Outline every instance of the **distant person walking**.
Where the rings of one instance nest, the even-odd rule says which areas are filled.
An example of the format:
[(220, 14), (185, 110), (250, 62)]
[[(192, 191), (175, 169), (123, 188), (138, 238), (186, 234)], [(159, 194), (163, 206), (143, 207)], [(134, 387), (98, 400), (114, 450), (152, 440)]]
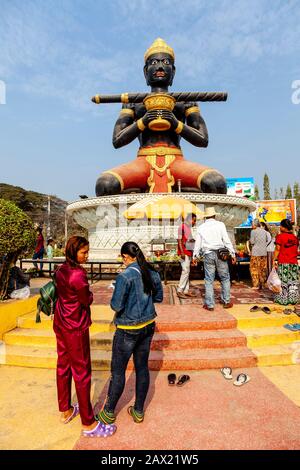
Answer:
[(215, 279), (216, 270), (221, 282), (221, 300), (224, 308), (230, 308), (234, 306), (230, 299), (230, 278), (228, 262), (223, 260), (218, 257), (218, 250), (222, 248), (227, 248), (231, 255), (233, 264), (236, 262), (235, 251), (229, 237), (224, 223), (216, 220), (216, 213), (214, 207), (207, 207), (204, 214), (205, 222), (199, 226), (197, 233), (193, 256), (196, 258), (201, 252), (204, 257), (205, 287), (205, 301), (203, 308), (207, 310), (213, 311), (215, 304), (213, 284)]
[(192, 239), (192, 228), (196, 223), (197, 216), (191, 213), (187, 215), (185, 219), (178, 229), (178, 254), (181, 258), (181, 267), (182, 271), (177, 290), (177, 296), (180, 298), (185, 299), (189, 297), (195, 297), (195, 294), (189, 292), (189, 283), (190, 271), (192, 262), (193, 250), (189, 249), (187, 245), (188, 241)]
[(281, 281), (281, 286), (282, 290), (280, 294), (275, 294), (274, 301), (282, 305), (297, 304), (299, 300), (299, 268), (297, 259), (298, 251), (298, 239), (292, 232), (293, 229), (292, 224), (289, 219), (282, 219), (280, 226), (280, 234), (278, 234), (275, 240), (274, 266), (277, 267), (279, 277)]
[(261, 223), (257, 219), (253, 219), (252, 228), (250, 236), (251, 255), (250, 264), (250, 272), (252, 280), (252, 289), (259, 289), (264, 288), (267, 277), (267, 246), (270, 235), (268, 232), (261, 227)]
[[(44, 255), (44, 239), (42, 231), (43, 231), (42, 227), (39, 227), (35, 230), (37, 230), (37, 235), (36, 244), (33, 256), (32, 258), (33, 260), (37, 259), (42, 260)], [(42, 272), (43, 265), (44, 264), (40, 263), (40, 272)], [(38, 266), (36, 262), (33, 263), (36, 269), (38, 269)]]
[(133, 355), (136, 377), (136, 393), (134, 405), (129, 407), (127, 411), (136, 423), (141, 423), (144, 419), (144, 404), (148, 392), (150, 380), (148, 361), (151, 343), (155, 328), (155, 319), (156, 315), (154, 303), (163, 301), (163, 290), (159, 274), (148, 264), (138, 245), (134, 242), (125, 242), (121, 248), (121, 253), (126, 269), (117, 276), (115, 288), (111, 302), (111, 308), (116, 312), (115, 317), (116, 330), (113, 341), (111, 369), (111, 378), (106, 402), (103, 409), (98, 415), (98, 419), (105, 424), (115, 423), (115, 409), (125, 387), (125, 374), (129, 359)]
[(47, 258), (49, 259), (53, 259), (54, 247), (54, 240), (51, 238), (50, 237), (47, 241)]
[[(84, 237), (74, 236), (68, 240), (66, 247), (66, 261), (56, 270), (57, 299), (53, 326), (57, 342), (57, 389), (59, 410), (62, 414), (61, 422), (67, 424), (80, 413), (82, 424), (82, 435), (88, 437), (106, 437), (111, 435), (116, 431), (116, 426), (105, 426), (96, 420), (94, 414), (90, 399), (91, 385), (91, 365), (89, 331), (91, 320), (90, 306), (93, 301), (93, 295), (89, 288), (86, 271), (81, 265), (88, 261), (89, 243)], [(74, 380), (78, 400), (78, 404), (71, 405), (71, 388), (72, 376)]]
[(267, 277), (268, 277), (273, 267), (273, 260), (275, 248), (275, 243), (273, 239), (272, 235), (268, 226), (265, 222), (261, 222), (261, 227), (266, 231), (267, 235)]

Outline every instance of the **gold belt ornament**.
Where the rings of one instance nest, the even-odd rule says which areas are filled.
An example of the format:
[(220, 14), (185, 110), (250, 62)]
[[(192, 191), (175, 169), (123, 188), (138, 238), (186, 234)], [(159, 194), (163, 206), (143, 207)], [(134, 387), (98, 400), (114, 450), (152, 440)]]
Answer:
[(183, 155), (181, 149), (177, 148), (173, 148), (161, 146), (156, 146), (158, 147), (143, 148), (139, 149), (137, 156), (139, 157), (144, 156), (164, 156), (169, 155), (174, 156), (178, 155), (183, 157)]

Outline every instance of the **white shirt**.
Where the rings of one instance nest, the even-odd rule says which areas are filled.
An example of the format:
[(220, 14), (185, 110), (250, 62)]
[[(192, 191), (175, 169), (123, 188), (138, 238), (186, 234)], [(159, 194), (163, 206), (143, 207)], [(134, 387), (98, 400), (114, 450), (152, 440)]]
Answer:
[(193, 257), (197, 257), (201, 251), (206, 254), (214, 250), (217, 250), (224, 247), (228, 248), (232, 256), (235, 257), (235, 252), (232, 244), (230, 240), (224, 223), (211, 218), (212, 219), (208, 219), (198, 227), (194, 250)]

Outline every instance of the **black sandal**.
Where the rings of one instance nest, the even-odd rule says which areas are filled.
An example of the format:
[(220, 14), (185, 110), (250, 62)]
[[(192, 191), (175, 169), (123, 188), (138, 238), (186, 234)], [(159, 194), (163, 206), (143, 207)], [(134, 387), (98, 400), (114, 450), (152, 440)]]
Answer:
[(191, 379), (190, 378), (189, 375), (181, 375), (179, 378), (179, 379), (176, 385), (178, 386), (182, 386), (187, 382)]
[(168, 384), (171, 386), (175, 385), (176, 379), (176, 375), (173, 373), (172, 373), (168, 375)]

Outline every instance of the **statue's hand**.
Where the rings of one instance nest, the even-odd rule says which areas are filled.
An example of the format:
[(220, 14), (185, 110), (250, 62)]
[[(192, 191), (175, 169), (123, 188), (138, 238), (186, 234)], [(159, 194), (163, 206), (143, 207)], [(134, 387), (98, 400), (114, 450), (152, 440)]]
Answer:
[(157, 111), (159, 110), (150, 110), (149, 112), (148, 110), (142, 118), (143, 125), (147, 127), (150, 122), (158, 118), (160, 112)]
[(167, 110), (161, 110), (160, 112), (161, 118), (162, 118), (170, 122), (171, 126), (171, 129), (174, 130), (177, 128), (179, 120), (178, 122), (178, 120), (172, 112)]

